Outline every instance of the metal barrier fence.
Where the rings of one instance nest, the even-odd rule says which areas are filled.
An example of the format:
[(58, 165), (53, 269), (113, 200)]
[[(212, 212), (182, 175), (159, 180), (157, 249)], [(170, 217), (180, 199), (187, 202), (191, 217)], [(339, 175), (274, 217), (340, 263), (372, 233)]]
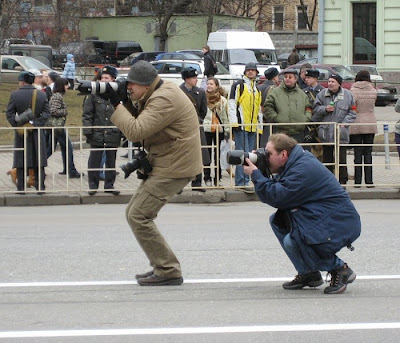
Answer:
[[(49, 193), (72, 193), (89, 191), (87, 175), (89, 170), (104, 170), (103, 166), (96, 169), (88, 169), (88, 159), (91, 150), (106, 150), (102, 148), (91, 149), (82, 133), (83, 127), (65, 127), (66, 140), (73, 139), (73, 155), (76, 168), (82, 175), (78, 178), (70, 179), (68, 172), (70, 160), (66, 157), (66, 175), (59, 174), (63, 167), (61, 151), (58, 149), (48, 157), (45, 172), (45, 190), (30, 187), (28, 169), (24, 173), (24, 193), (44, 192)], [(379, 130), (375, 143), (363, 146), (372, 146), (373, 150), (372, 162), (374, 186), (389, 188), (400, 187), (400, 165), (399, 161), (400, 151), (399, 145), (394, 142), (393, 133), (396, 122), (389, 122), (382, 124), (377, 124)], [(324, 163), (334, 168), (337, 179), (339, 166), (347, 167), (349, 175), (349, 181), (345, 187), (354, 187), (353, 178), (355, 166), (366, 167), (363, 163), (357, 164), (352, 161), (353, 149), (358, 144), (340, 144), (336, 138), (340, 136), (340, 128), (345, 124), (329, 123), (323, 123), (334, 126), (335, 141), (331, 143), (300, 143), (305, 149), (309, 149), (313, 146), (334, 146), (334, 163)], [(14, 148), (13, 140), (15, 128), (0, 127), (0, 136), (10, 136), (9, 142), (0, 146), (0, 193), (18, 193), (9, 175), (5, 175), (11, 170), (13, 163), (13, 154), (17, 151), (23, 151), (24, 160), (26, 166), (26, 150), (22, 148)], [(115, 170), (118, 174), (114, 186), (116, 190), (132, 192), (136, 189), (141, 181), (137, 179), (135, 173), (125, 180), (119, 166), (129, 161), (122, 156), (127, 154), (131, 157), (136, 148), (132, 147), (125, 148), (119, 147), (117, 151), (117, 158)], [(206, 186), (203, 181), (202, 189), (233, 189), (244, 186), (235, 186), (235, 166), (231, 166), (228, 171), (222, 169), (222, 179), (218, 178), (220, 164), (214, 165), (214, 157), (210, 155), (211, 165), (204, 168), (210, 168), (212, 178), (217, 180), (214, 186)], [(217, 161), (221, 159), (219, 142), (221, 137), (224, 133), (216, 130), (217, 140), (210, 145), (203, 145), (202, 148), (209, 148), (216, 153)], [(275, 132), (281, 126), (286, 126), (290, 124), (274, 124), (263, 124), (264, 130), (270, 133)], [(346, 164), (339, 164), (339, 147), (347, 147)], [(260, 142), (266, 138), (257, 133), (255, 148), (260, 147)], [(34, 128), (34, 130), (46, 130), (54, 135), (55, 128)], [(28, 128), (25, 128), (24, 140), (26, 145)], [(233, 137), (232, 127), (227, 125), (227, 130)], [(68, 156), (70, 146), (66, 143), (66, 156)], [(55, 151), (54, 141), (51, 141), (51, 150)], [(370, 125), (372, 124), (346, 124), (346, 126), (359, 125)], [(39, 134), (38, 143), (39, 147), (42, 138)], [(303, 125), (311, 123), (297, 123), (292, 125)], [(103, 186), (100, 182), (99, 192)], [(190, 156), (183, 156), (183, 158), (190, 158)], [(104, 128), (97, 125), (95, 128)], [(39, 168), (39, 180), (41, 171)], [(363, 182), (360, 186), (366, 186)], [(186, 188), (191, 189), (190, 184)], [(113, 147), (108, 150), (115, 150)], [(47, 144), (46, 149), (50, 146)]]

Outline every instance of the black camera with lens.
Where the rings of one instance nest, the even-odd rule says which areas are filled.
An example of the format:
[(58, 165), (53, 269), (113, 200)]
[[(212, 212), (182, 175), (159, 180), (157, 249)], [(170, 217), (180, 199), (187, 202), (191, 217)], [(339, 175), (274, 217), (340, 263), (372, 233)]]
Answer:
[(77, 89), (80, 93), (80, 95), (102, 95), (107, 93), (107, 84), (109, 84), (112, 88), (118, 95), (119, 98), (124, 102), (128, 99), (127, 90), (127, 82), (125, 81), (104, 82), (100, 81), (96, 81), (78, 80), (79, 85), (78, 85)]
[(131, 173), (137, 170), (137, 177), (140, 179), (147, 179), (148, 175), (152, 170), (152, 167), (147, 158), (147, 154), (144, 150), (140, 150), (135, 154), (134, 155), (132, 161), (120, 166), (125, 175), (124, 176), (125, 179), (129, 177)]
[(256, 165), (256, 166), (262, 173), (265, 177), (269, 177), (272, 175), (269, 168), (269, 162), (268, 160), (269, 156), (266, 150), (262, 148), (258, 148), (255, 152), (245, 152), (242, 150), (234, 150), (227, 153), (227, 160), (229, 164), (234, 165), (247, 165), (246, 158), (249, 158), (252, 163)]

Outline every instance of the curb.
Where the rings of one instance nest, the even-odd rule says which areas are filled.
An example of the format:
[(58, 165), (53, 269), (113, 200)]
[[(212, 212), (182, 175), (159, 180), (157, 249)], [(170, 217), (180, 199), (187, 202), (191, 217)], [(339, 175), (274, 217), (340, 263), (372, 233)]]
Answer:
[[(87, 193), (76, 193), (72, 194), (60, 193), (46, 193), (42, 195), (38, 195), (34, 193), (22, 195), (9, 193), (0, 195), (0, 207), (11, 206), (46, 206), (53, 205), (108, 204), (127, 204), (131, 198), (133, 193), (127, 193), (123, 192), (117, 196), (100, 192), (90, 197)], [(241, 191), (229, 190), (209, 190), (204, 193), (196, 191), (185, 190), (180, 194), (175, 196), (168, 202), (178, 204), (186, 203), (197, 204), (208, 204), (236, 202), (258, 201), (256, 194), (248, 194)], [(351, 200), (367, 200), (390, 199), (400, 199), (400, 191), (396, 189), (389, 190), (385, 189), (359, 189), (355, 191), (348, 190)]]

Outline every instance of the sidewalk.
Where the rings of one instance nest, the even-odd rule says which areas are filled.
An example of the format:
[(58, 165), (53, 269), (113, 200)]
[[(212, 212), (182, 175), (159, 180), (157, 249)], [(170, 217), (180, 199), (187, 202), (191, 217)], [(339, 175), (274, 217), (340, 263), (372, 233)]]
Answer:
[[(48, 205), (95, 204), (113, 203), (118, 204), (127, 203), (141, 181), (136, 178), (135, 172), (126, 180), (120, 167), (116, 168), (120, 173), (117, 177), (115, 184), (115, 189), (120, 190), (121, 194), (117, 196), (102, 192), (103, 182), (100, 182), (98, 193), (93, 196), (88, 196), (87, 163), (89, 151), (85, 149), (81, 151), (77, 149), (74, 152), (75, 165), (78, 171), (86, 174), (80, 179), (70, 179), (65, 175), (58, 174), (62, 169), (61, 153), (58, 149), (49, 159), (46, 169), (46, 193), (38, 196), (34, 188), (29, 188), (25, 195), (16, 194), (16, 188), (11, 179), (6, 173), (12, 165), (12, 152), (0, 152), (0, 206), (25, 206)], [(390, 165), (385, 165), (385, 154), (376, 152), (373, 157), (373, 168), (375, 188), (362, 187), (357, 189), (353, 187), (353, 156), (349, 154), (347, 160), (350, 179), (346, 188), (352, 199), (400, 199), (400, 165), (397, 153), (390, 155)], [(205, 193), (190, 189), (190, 184), (183, 190), (182, 194), (174, 196), (171, 201), (175, 203), (209, 203), (251, 201), (257, 200), (256, 195), (245, 193), (234, 188), (234, 180), (230, 178), (228, 173), (224, 172), (220, 187), (209, 187)], [(118, 149), (116, 166), (127, 163), (127, 159), (122, 157), (127, 149)]]

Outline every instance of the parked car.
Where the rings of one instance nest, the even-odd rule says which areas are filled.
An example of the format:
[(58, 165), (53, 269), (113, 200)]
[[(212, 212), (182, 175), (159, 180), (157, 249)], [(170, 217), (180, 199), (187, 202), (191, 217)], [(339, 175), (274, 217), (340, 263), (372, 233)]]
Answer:
[[(355, 81), (355, 74), (349, 69), (342, 65), (330, 64), (312, 64), (312, 67), (319, 70), (320, 72), (319, 82), (323, 87), (327, 87), (327, 80), (331, 74), (337, 74), (341, 76), (343, 80), (342, 87), (349, 90)], [(398, 97), (396, 88), (390, 85), (386, 84), (377, 84), (376, 87), (378, 93), (377, 98), (376, 105), (381, 106), (385, 106), (391, 102), (391, 101), (395, 101)], [(300, 64), (296, 64), (288, 67), (300, 70), (301, 66)]]
[(383, 78), (379, 73), (375, 65), (347, 65), (346, 67), (352, 71), (355, 74), (362, 70), (366, 70), (370, 73), (371, 81), (383, 81)]
[(33, 58), (28, 56), (8, 55), (0, 55), (1, 65), (1, 81), (4, 82), (18, 84), (18, 76), (21, 71), (27, 71), (31, 69), (44, 69), (50, 72), (53, 70), (41, 62)]
[[(198, 72), (198, 86), (200, 86), (203, 78), (204, 78), (204, 61), (184, 60), (162, 60), (150, 62), (156, 69), (161, 78), (165, 80), (171, 81), (179, 86), (183, 81), (181, 75), (182, 69), (189, 67), (195, 68)], [(221, 63), (217, 62), (218, 71), (215, 76), (219, 81), (221, 85), (225, 90), (228, 95), (230, 90), (233, 80), (229, 72)], [(123, 80), (126, 78), (127, 74), (120, 73), (118, 79), (119, 80)]]
[(196, 49), (187, 49), (183, 50), (178, 50), (174, 52), (181, 53), (191, 53), (196, 55), (202, 59), (204, 58), (204, 55), (202, 50)]
[(121, 61), (133, 53), (137, 52), (141, 52), (143, 51), (141, 46), (138, 42), (134, 41), (104, 41), (104, 50), (105, 54), (109, 59), (110, 63), (119, 66)]
[(203, 60), (199, 56), (192, 53), (179, 53), (175, 52), (171, 53), (169, 52), (165, 52), (167, 53), (162, 53), (156, 56), (155, 61), (162, 60)]
[[(280, 68), (285, 69), (287, 67), (288, 63), (288, 58), (291, 53), (285, 53), (278, 55), (278, 64), (282, 67)], [(303, 61), (305, 57), (304, 56), (304, 55), (298, 53), (298, 55), (300, 59), (300, 61)]]
[(33, 41), (29, 39), (19, 38), (6, 38), (8, 39), (3, 39), (0, 43), (0, 54), (8, 54), (8, 50), (10, 45), (13, 44), (25, 44), (34, 45)]
[(313, 64), (317, 64), (318, 62), (318, 58), (316, 57), (312, 57), (310, 58), (306, 58), (302, 60), (301, 60), (296, 64), (300, 64), (301, 65), (307, 63)]
[(141, 60), (144, 60), (150, 62), (154, 61), (157, 56), (162, 53), (164, 53), (164, 51), (151, 51), (149, 52), (137, 52), (132, 54), (120, 63), (121, 66), (126, 65), (131, 65)]

